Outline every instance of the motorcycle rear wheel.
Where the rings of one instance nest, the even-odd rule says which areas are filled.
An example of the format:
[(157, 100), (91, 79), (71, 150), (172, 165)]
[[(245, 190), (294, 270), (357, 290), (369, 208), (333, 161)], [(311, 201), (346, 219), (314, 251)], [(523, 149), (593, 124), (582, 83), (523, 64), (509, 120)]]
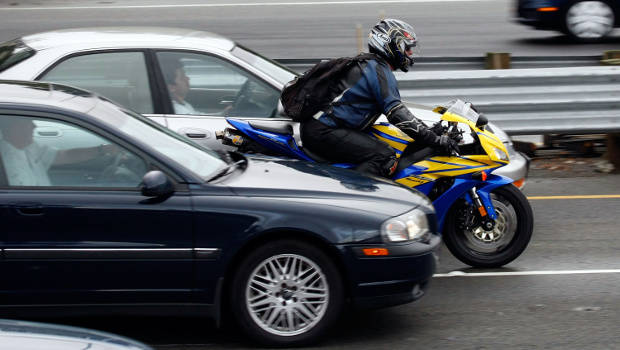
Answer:
[(458, 259), (464, 263), (474, 267), (493, 268), (501, 267), (517, 258), (525, 249), (529, 243), (533, 229), (533, 214), (530, 204), (520, 190), (511, 184), (492, 190), (491, 197), (498, 216), (494, 229), (487, 232), (479, 226), (471, 230), (461, 227), (464, 203), (456, 204), (450, 211), (446, 220), (443, 235), (443, 239), (450, 252)]

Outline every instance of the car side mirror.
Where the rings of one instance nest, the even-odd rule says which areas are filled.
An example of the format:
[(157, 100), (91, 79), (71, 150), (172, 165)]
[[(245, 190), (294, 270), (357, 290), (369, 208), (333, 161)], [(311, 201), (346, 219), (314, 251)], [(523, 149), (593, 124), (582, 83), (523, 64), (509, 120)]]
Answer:
[(141, 191), (142, 195), (148, 197), (155, 197), (159, 198), (169, 196), (174, 192), (174, 188), (173, 184), (166, 174), (158, 170), (153, 170), (145, 174), (142, 180)]

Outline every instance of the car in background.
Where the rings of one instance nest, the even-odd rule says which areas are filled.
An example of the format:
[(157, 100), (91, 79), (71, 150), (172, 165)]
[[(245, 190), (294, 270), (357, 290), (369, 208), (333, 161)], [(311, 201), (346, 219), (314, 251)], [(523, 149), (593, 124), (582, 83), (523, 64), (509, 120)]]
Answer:
[(109, 333), (82, 328), (45, 323), (0, 319), (0, 350), (40, 350), (44, 349), (63, 350), (85, 349), (94, 350), (152, 350), (152, 348), (134, 340)]
[(222, 314), (232, 315), (241, 330), (263, 344), (292, 346), (312, 342), (329, 329), (348, 300), (357, 307), (398, 305), (423, 297), (435, 269), (435, 251), (440, 243), (433, 206), (424, 195), (380, 178), (371, 178), (353, 171), (299, 161), (264, 157), (250, 157), (234, 152), (213, 152), (142, 116), (84, 90), (52, 83), (0, 81), (0, 250), (2, 278), (0, 285), (0, 316), (22, 310), (46, 314), (51, 310), (66, 309), (72, 313), (153, 312), (209, 315), (219, 319)]
[(517, 22), (543, 30), (556, 30), (568, 35), (576, 41), (585, 42), (594, 42), (599, 41), (608, 36), (614, 28), (620, 26), (620, 0), (516, 0), (515, 18)]
[[(299, 126), (282, 113), (279, 103), (280, 91), (297, 73), (230, 40), (212, 33), (184, 29), (148, 27), (111, 27), (60, 30), (30, 35), (0, 44), (0, 79), (41, 80), (71, 85), (95, 92), (144, 115), (210, 149), (227, 149), (214, 135), (228, 126), (225, 116), (276, 124), (286, 121), (291, 123), (299, 141)], [(170, 70), (168, 62), (180, 62), (189, 80), (189, 89), (186, 99), (195, 111), (192, 115), (176, 113), (166, 81)], [(522, 187), (528, 172), (528, 160), (515, 150), (509, 137), (495, 125), (488, 124), (507, 146), (511, 160), (510, 164), (497, 170), (495, 174), (508, 176), (517, 182), (518, 187)], [(438, 120), (438, 116), (411, 108), (412, 112), (430, 125)]]

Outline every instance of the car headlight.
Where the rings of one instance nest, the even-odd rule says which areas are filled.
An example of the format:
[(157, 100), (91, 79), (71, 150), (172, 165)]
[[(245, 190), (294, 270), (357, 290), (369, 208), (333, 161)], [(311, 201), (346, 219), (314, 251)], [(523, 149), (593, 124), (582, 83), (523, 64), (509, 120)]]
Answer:
[(504, 161), (508, 161), (509, 159), (507, 154), (503, 151), (497, 148), (494, 148), (495, 156), (499, 159)]
[(413, 210), (402, 215), (389, 219), (382, 224), (381, 232), (384, 238), (389, 242), (420, 241), (427, 242), (430, 238), (430, 234), (427, 216), (425, 213), (419, 210)]

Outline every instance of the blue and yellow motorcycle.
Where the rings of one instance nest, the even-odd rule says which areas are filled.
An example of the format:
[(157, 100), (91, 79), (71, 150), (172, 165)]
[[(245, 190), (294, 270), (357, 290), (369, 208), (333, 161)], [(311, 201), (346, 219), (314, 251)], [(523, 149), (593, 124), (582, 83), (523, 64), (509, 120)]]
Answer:
[[(457, 99), (446, 106), (438, 107), (432, 111), (441, 114), (440, 121), (433, 128), (447, 134), (460, 142), (459, 153), (446, 154), (433, 148), (417, 145), (414, 140), (395, 127), (387, 123), (379, 123), (369, 128), (369, 133), (393, 147), (399, 159), (397, 168), (392, 178), (396, 182), (422, 192), (430, 198), (435, 206), (439, 229), (443, 234), (444, 242), (454, 256), (466, 264), (476, 267), (500, 267), (512, 261), (522, 253), (530, 241), (533, 229), (533, 214), (529, 203), (523, 194), (512, 184), (513, 180), (502, 176), (492, 174), (493, 170), (510, 163), (506, 148), (499, 138), (485, 128), (487, 120), (463, 101)], [(301, 146), (293, 123), (283, 122), (279, 125), (228, 118), (228, 123), (235, 128), (229, 128), (217, 134), (224, 144), (236, 146), (240, 152), (285, 156), (313, 162), (327, 162)], [(331, 164), (336, 167), (354, 168), (356, 164)]]

